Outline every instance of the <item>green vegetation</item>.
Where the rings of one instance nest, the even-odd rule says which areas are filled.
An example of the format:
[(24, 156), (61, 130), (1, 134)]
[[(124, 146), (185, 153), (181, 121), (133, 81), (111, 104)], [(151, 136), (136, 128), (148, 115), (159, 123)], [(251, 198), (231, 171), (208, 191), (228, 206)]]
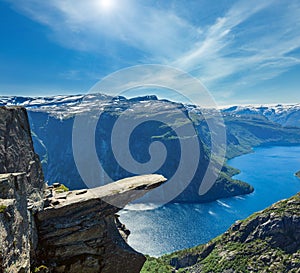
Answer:
[(44, 265), (40, 265), (42, 266), (37, 267), (34, 269), (34, 273), (48, 272), (48, 267)]
[(233, 167), (226, 164), (225, 164), (222, 169), (222, 172), (226, 173), (229, 177), (233, 177), (235, 175), (239, 174), (240, 172), (241, 171)]
[(54, 189), (56, 193), (62, 193), (70, 191), (69, 190), (69, 188), (62, 184), (59, 185), (61, 186), (54, 188)]
[(6, 211), (7, 207), (8, 206), (2, 205), (0, 205), (0, 213), (4, 213)]
[(161, 273), (172, 272), (172, 270), (173, 268), (160, 259), (158, 259), (148, 256), (146, 256), (147, 259), (141, 271), (141, 273)]
[[(257, 239), (247, 243), (230, 242), (226, 244), (214, 249), (207, 258), (199, 262), (201, 268), (201, 272), (207, 273), (212, 272), (217, 273), (221, 273), (231, 269), (235, 272), (241, 272), (245, 273), (252, 272), (296, 272), (297, 269), (292, 270), (292, 263), (300, 263), (299, 259), (292, 259), (293, 254), (289, 254), (278, 248), (273, 248), (265, 241)], [(291, 270), (287, 271), (287, 268), (291, 268)], [(300, 254), (299, 250), (297, 254)]]

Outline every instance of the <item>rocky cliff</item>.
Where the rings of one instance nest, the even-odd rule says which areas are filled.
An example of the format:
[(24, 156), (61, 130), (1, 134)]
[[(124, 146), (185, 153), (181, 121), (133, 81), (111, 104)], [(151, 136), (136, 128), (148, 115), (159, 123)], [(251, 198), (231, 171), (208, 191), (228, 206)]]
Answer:
[(65, 187), (61, 185), (55, 185), (59, 188), (45, 186), (42, 172), (38, 157), (34, 151), (30, 135), (30, 130), (26, 111), (22, 108), (12, 108), (0, 107), (0, 114), (0, 173), (0, 204), (0, 272), (107, 272), (125, 272), (139, 272), (146, 258), (128, 246), (125, 240), (129, 233), (123, 225), (119, 222), (115, 213), (128, 203), (140, 197), (152, 189), (164, 183), (166, 179), (159, 175), (147, 175), (125, 179), (105, 186), (92, 189), (67, 192)]
[(25, 172), (28, 182), (26, 185), (26, 192), (33, 198), (37, 198), (36, 194), (38, 194), (44, 186), (44, 178), (39, 157), (34, 151), (30, 130), (27, 113), (25, 109), (20, 107), (14, 107), (10, 108), (4, 107), (0, 107), (0, 173), (4, 173)]
[[(0, 239), (1, 267), (4, 272), (29, 272), (31, 260), (34, 259), (34, 250), (37, 245), (37, 235), (35, 222), (33, 213), (43, 208), (43, 197), (44, 179), (39, 157), (34, 151), (27, 114), (25, 108), (16, 107), (10, 108), (0, 107), (0, 205), (1, 209), (0, 218), (0, 226), (1, 234)], [(29, 207), (32, 212), (28, 212)]]
[[(37, 252), (39, 262), (51, 268), (55, 268), (55, 272), (75, 273), (80, 272), (92, 273), (96, 272), (111, 273), (128, 273), (139, 272), (145, 261), (145, 257), (131, 248), (124, 239), (128, 233), (118, 221), (115, 214), (129, 202), (134, 200), (144, 195), (149, 190), (162, 184), (166, 179), (159, 175), (146, 175), (137, 177), (128, 178), (100, 187), (92, 189), (61, 193), (55, 193), (55, 189), (49, 192), (44, 210), (37, 213), (37, 221), (39, 241)], [(121, 230), (121, 235), (118, 229), (118, 225)]]
[(0, 174), (0, 229), (1, 233), (0, 240), (0, 272), (29, 272), (31, 259), (34, 251), (33, 242), (37, 243), (37, 239), (33, 223), (30, 218), (27, 209), (26, 185), (28, 181), (25, 173), (13, 173), (9, 174)]
[(149, 259), (142, 272), (156, 272), (160, 267), (161, 272), (191, 272), (196, 273), (205, 272), (224, 273), (222, 272), (232, 273), (241, 272), (245, 273), (250, 272), (279, 272), (284, 273), (299, 272), (300, 264), (300, 193), (291, 198), (281, 201), (262, 211), (254, 214), (245, 220), (236, 222), (227, 232), (206, 244), (165, 256), (157, 260), (149, 258)]

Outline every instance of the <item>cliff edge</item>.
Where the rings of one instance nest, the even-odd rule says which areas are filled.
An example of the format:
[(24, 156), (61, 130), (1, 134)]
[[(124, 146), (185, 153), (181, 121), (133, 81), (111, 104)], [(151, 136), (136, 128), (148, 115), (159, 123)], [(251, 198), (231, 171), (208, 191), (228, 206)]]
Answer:
[[(127, 273), (140, 272), (145, 261), (145, 257), (131, 248), (126, 242), (127, 230), (123, 230), (124, 226), (118, 222), (116, 213), (128, 203), (140, 197), (153, 188), (158, 186), (165, 182), (165, 178), (160, 175), (145, 175), (141, 176), (128, 178), (100, 187), (87, 190), (81, 190), (55, 194), (55, 189), (50, 192), (46, 201), (44, 210), (37, 213), (37, 222), (39, 241), (37, 252), (38, 258), (41, 264), (46, 264), (48, 267), (55, 268), (55, 272), (75, 273), (79, 272), (92, 273), (96, 272), (111, 273)], [(118, 227), (121, 228), (121, 236)]]
[(0, 233), (0, 272), (29, 272), (32, 260), (34, 260), (34, 253), (38, 243), (38, 239), (35, 221), (33, 214), (43, 208), (43, 199), (44, 179), (42, 170), (38, 155), (34, 151), (30, 131), (27, 113), (25, 109), (20, 107), (0, 107)]
[(54, 186), (47, 187), (44, 183), (43, 174), (38, 156), (35, 153), (33, 148), (27, 114), (23, 108), (17, 107), (9, 108), (0, 106), (0, 174), (0, 217), (0, 272), (103, 272), (107, 273), (126, 272), (130, 273), (139, 272), (145, 261), (145, 257), (127, 245), (126, 240), (129, 232), (118, 220), (116, 213), (128, 203), (142, 196), (150, 190), (164, 183), (166, 179), (160, 175), (146, 175), (124, 179), (105, 186), (87, 190), (69, 191), (57, 191)]

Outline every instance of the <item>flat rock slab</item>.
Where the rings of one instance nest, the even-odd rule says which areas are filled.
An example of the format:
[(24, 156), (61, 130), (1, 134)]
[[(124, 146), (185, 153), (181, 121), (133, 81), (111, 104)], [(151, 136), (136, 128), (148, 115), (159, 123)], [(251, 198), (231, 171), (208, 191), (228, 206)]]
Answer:
[(117, 227), (121, 223), (117, 223), (115, 213), (121, 209), (128, 203), (143, 196), (150, 190), (160, 185), (167, 180), (161, 175), (144, 175), (135, 177), (123, 179), (107, 185), (96, 188), (76, 191), (66, 193), (62, 199), (57, 200), (58, 194), (48, 202), (49, 206), (44, 208), (44, 210), (37, 213), (37, 222), (39, 234), (39, 240), (38, 259), (46, 262), (46, 264), (55, 264), (56, 272), (70, 273), (87, 272), (116, 273), (116, 272), (129, 273), (138, 273), (145, 262), (145, 257), (131, 248), (121, 235)]
[(165, 182), (166, 178), (161, 175), (153, 174), (149, 175), (145, 175), (128, 178), (123, 179), (100, 187), (95, 188), (69, 192), (67, 194), (63, 194), (61, 199), (58, 194), (54, 197), (60, 201), (56, 202), (54, 207), (52, 206), (47, 207), (42, 211), (38, 213), (38, 220), (48, 219), (52, 216), (56, 217), (60, 212), (58, 211), (64, 210), (68, 210), (75, 206), (81, 206), (85, 203), (92, 202), (96, 200), (100, 200), (114, 207), (118, 208), (117, 211), (125, 207), (129, 203), (141, 197), (145, 194), (150, 190), (159, 186)]

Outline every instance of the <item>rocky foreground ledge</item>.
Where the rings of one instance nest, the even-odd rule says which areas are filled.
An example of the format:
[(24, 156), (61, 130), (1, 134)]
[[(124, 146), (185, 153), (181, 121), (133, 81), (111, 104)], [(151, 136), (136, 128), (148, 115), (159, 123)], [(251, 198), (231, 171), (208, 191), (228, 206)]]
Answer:
[(39, 237), (39, 241), (37, 253), (39, 260), (51, 267), (55, 268), (55, 272), (125, 272), (139, 272), (145, 261), (145, 257), (131, 248), (125, 241), (129, 232), (118, 221), (115, 214), (128, 203), (140, 197), (150, 190), (162, 184), (166, 179), (160, 175), (145, 175), (136, 177), (124, 179), (108, 185), (92, 189), (69, 192), (56, 194), (54, 189), (50, 192), (45, 200), (46, 205), (44, 209), (37, 213), (37, 224)]
[(116, 213), (128, 203), (140, 197), (153, 188), (162, 184), (166, 179), (160, 175), (145, 175), (121, 180), (98, 188), (60, 193), (56, 193), (55, 189), (45, 188), (45, 196), (43, 200), (43, 207), (35, 211), (38, 204), (28, 202), (26, 195), (26, 185), (28, 181), (25, 173), (0, 174), (0, 213), (1, 247), (0, 251), (2, 272), (29, 272), (33, 265), (37, 269), (42, 265), (48, 268), (42, 272), (122, 272), (126, 273), (139, 272), (145, 261), (145, 257), (131, 248), (126, 242), (129, 232), (118, 220)]
[(167, 180), (161, 175), (147, 175), (125, 179), (98, 188), (60, 193), (51, 187), (45, 187), (40, 161), (33, 148), (27, 114), (24, 108), (16, 107), (10, 108), (0, 107), (0, 272), (25, 272), (77, 272), (132, 273), (139, 272), (145, 261), (145, 257), (131, 248), (126, 242), (129, 232), (118, 220), (116, 213), (128, 203), (142, 196), (150, 190), (160, 185)]

